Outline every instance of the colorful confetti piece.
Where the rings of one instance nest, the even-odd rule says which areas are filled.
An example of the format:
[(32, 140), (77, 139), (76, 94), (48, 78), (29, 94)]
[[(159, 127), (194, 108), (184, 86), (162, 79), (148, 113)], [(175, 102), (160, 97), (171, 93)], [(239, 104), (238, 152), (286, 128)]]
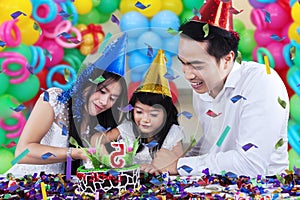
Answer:
[(237, 15), (241, 13), (242, 12), (244, 11), (242, 10), (238, 11), (238, 10), (232, 7), (229, 9), (229, 13), (230, 12), (235, 15)]
[(97, 85), (105, 80), (106, 79), (102, 76), (97, 77), (96, 79), (92, 80), (93, 79), (88, 79), (89, 81)]
[(68, 19), (71, 15), (66, 12), (63, 10), (62, 9), (59, 13), (59, 14), (64, 20)]
[(207, 176), (209, 176), (210, 175), (209, 170), (209, 168), (205, 168), (207, 169), (202, 170), (202, 174), (203, 173)]
[(153, 57), (153, 50), (152, 46), (146, 43), (143, 44), (147, 45), (148, 49), (147, 50), (147, 56), (149, 57)]
[(283, 99), (282, 101), (280, 97), (278, 97), (278, 98), (278, 103), (285, 109), (287, 104)]
[(7, 148), (11, 148), (16, 146), (16, 142), (13, 141), (11, 142), (6, 145), (2, 144), (3, 147)]
[(27, 16), (26, 14), (20, 11), (15, 11), (17, 12), (12, 13), (10, 16), (14, 19), (18, 18), (20, 15)]
[(270, 23), (271, 23), (271, 16), (269, 12), (267, 10), (263, 9), (262, 9), (265, 13), (265, 22)]
[(287, 37), (283, 36), (285, 37), (281, 37), (275, 34), (273, 34), (269, 37), (272, 39), (279, 42), (285, 39)]
[(111, 21), (119, 26), (120, 24), (120, 22), (118, 18), (113, 14), (111, 16)]
[(231, 100), (234, 104), (235, 103), (241, 99), (248, 100), (246, 98), (240, 95), (237, 95), (233, 97), (232, 96)]
[(44, 49), (43, 52), (44, 55), (50, 59), (51, 62), (52, 60), (52, 56), (48, 50), (46, 49)]
[(26, 65), (26, 69), (31, 73), (29, 74), (34, 74), (34, 67), (28, 64), (28, 63)]
[(99, 124), (95, 126), (94, 129), (99, 132), (106, 132), (110, 130), (111, 128), (112, 127), (107, 128), (107, 129)]
[(69, 78), (71, 73), (70, 74), (70, 70), (68, 68), (64, 68), (64, 77), (65, 81), (69, 82)]
[(158, 180), (154, 175), (151, 180), (149, 182), (153, 184), (154, 185), (160, 185), (164, 182)]
[(135, 4), (135, 8), (136, 7), (143, 10), (151, 6), (151, 4), (149, 4), (146, 6), (142, 3), (139, 1), (138, 0)]
[(128, 112), (134, 109), (134, 107), (130, 104), (129, 104), (124, 107), (123, 108), (119, 107), (118, 106), (118, 110), (120, 110), (122, 112)]
[(244, 151), (248, 151), (251, 147), (259, 148), (257, 146), (251, 143), (247, 143), (249, 144), (246, 144), (242, 147)]
[(228, 127), (227, 125), (225, 129), (223, 132), (217, 142), (216, 144), (219, 148), (221, 146), (228, 133), (230, 129), (229, 125)]
[(167, 72), (164, 76), (166, 78), (170, 81), (177, 79), (179, 77), (181, 77), (179, 75), (175, 76), (172, 75)]
[(205, 24), (202, 29), (204, 30), (202, 31), (206, 34), (204, 34), (204, 38), (206, 38), (209, 34), (209, 25), (207, 24)]
[(186, 165), (183, 165), (178, 168), (176, 169), (178, 170), (182, 169), (188, 173), (189, 173), (194, 169)]
[(276, 151), (279, 147), (283, 146), (284, 142), (283, 138), (279, 138), (281, 139), (275, 144), (275, 149)]
[(17, 163), (24, 157), (29, 153), (29, 149), (28, 148), (26, 149), (13, 160), (11, 162), (12, 165), (15, 165)]
[(19, 112), (26, 109), (27, 108), (23, 105), (21, 104), (15, 108), (10, 107), (10, 109), (16, 112)]
[(111, 169), (107, 172), (110, 174), (115, 177), (119, 177), (118, 176), (120, 173), (114, 170)]
[(43, 88), (40, 89), (45, 93), (43, 93), (44, 95), (43, 100), (47, 102), (49, 102), (49, 95), (48, 91), (47, 91)]
[(5, 47), (6, 46), (6, 42), (5, 42), (1, 40), (0, 41), (0, 45), (1, 47)]
[(182, 31), (178, 31), (173, 29), (174, 28), (169, 27), (167, 30), (167, 34), (168, 33), (174, 36), (175, 36), (181, 33), (182, 33)]
[(220, 113), (218, 113), (218, 114), (212, 111), (213, 110), (208, 110), (206, 113), (208, 116), (213, 117), (213, 118), (218, 116), (222, 114)]
[(198, 9), (194, 7), (193, 7), (192, 11), (194, 15), (194, 16), (198, 16), (200, 20), (201, 16), (201, 15)]
[(183, 111), (183, 112), (177, 114), (177, 116), (178, 116), (182, 115), (189, 119), (191, 119), (193, 115), (191, 115), (193, 114), (187, 111)]
[(39, 32), (41, 36), (42, 30), (40, 26), (39, 26), (37, 22), (34, 22), (33, 27), (34, 30), (39, 31)]
[(265, 55), (263, 56), (266, 68), (266, 72), (267, 74), (271, 74), (270, 65), (269, 61), (268, 56)]
[(152, 141), (146, 144), (144, 143), (142, 143), (142, 145), (148, 148), (152, 148), (158, 145), (158, 142), (155, 140)]
[(57, 156), (53, 154), (54, 153), (48, 152), (44, 154), (40, 157), (44, 160), (45, 160), (52, 156), (55, 157)]

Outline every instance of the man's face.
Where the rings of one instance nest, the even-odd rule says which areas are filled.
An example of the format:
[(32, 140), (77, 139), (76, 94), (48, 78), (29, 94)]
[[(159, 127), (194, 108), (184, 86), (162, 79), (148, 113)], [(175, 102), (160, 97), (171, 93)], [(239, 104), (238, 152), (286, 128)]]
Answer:
[(215, 58), (207, 53), (207, 42), (198, 42), (194, 40), (182, 37), (180, 39), (178, 53), (178, 58), (182, 64), (182, 69), (186, 79), (190, 82), (191, 86), (195, 92), (202, 94), (208, 92), (209, 92), (211, 96), (215, 97), (220, 91), (223, 87), (224, 81), (228, 74), (223, 68), (224, 63), (224, 59), (221, 59), (219, 65), (216, 61)]

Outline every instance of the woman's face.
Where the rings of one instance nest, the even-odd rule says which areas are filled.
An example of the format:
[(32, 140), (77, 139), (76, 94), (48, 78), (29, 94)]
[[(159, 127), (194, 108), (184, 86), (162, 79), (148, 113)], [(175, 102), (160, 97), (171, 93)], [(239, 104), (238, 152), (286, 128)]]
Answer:
[(89, 115), (94, 116), (98, 115), (98, 114), (103, 112), (111, 108), (120, 96), (122, 89), (120, 82), (114, 82), (116, 81), (112, 82), (108, 85), (104, 86), (105, 87), (102, 86), (98, 89), (90, 96), (88, 104), (88, 111)]
[(160, 128), (161, 128), (165, 120), (164, 115), (164, 111), (162, 107), (151, 106), (144, 104), (143, 104), (139, 101), (137, 101), (134, 107), (134, 111), (133, 112), (134, 116), (134, 120), (139, 129), (142, 133), (149, 134), (154, 133), (155, 135), (154, 131), (156, 131)]

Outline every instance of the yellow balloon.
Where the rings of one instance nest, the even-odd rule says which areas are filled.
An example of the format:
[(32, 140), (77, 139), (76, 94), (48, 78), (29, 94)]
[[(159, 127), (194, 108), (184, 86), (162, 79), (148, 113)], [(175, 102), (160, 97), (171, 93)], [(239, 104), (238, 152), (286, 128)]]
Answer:
[(300, 24), (300, 5), (297, 1), (296, 4), (295, 2), (291, 9), (291, 15), (294, 21), (295, 22), (299, 24)]
[(142, 9), (138, 8), (138, 12), (139, 12), (145, 16), (149, 18), (153, 17), (156, 14), (161, 10), (162, 4), (161, 6), (161, 1), (159, 0), (140, 0), (140, 1), (143, 5), (147, 7), (148, 8)]
[(78, 14), (81, 15), (82, 15), (86, 14), (90, 12), (93, 6), (93, 4), (92, 0), (75, 0), (73, 3), (76, 9)]
[(288, 31), (288, 35), (290, 40), (295, 40), (296, 43), (300, 43), (300, 35), (298, 33), (297, 29), (300, 28), (300, 24), (294, 23), (292, 23), (289, 28)]
[(17, 23), (18, 28), (19, 27), (21, 34), (21, 42), (27, 45), (32, 45), (39, 39), (40, 35), (41, 34), (39, 30), (35, 30), (34, 27), (34, 25), (35, 21), (29, 17), (23, 17), (25, 18), (21, 18)]
[(161, 10), (168, 10), (173, 12), (177, 15), (180, 15), (181, 11), (182, 13), (183, 5), (181, 0), (165, 0), (160, 3), (162, 3)]
[[(30, 0), (0, 0), (0, 12), (1, 10), (0, 19), (0, 24), (4, 22), (12, 19), (11, 14), (17, 11), (21, 11), (23, 13), (27, 15), (25, 16), (31, 16), (32, 12), (32, 5)], [(23, 15), (20, 16), (20, 17), (21, 18)]]
[(136, 0), (121, 0), (120, 5), (120, 11), (123, 15), (124, 14), (128, 12), (134, 11), (138, 11), (138, 8), (135, 6)]

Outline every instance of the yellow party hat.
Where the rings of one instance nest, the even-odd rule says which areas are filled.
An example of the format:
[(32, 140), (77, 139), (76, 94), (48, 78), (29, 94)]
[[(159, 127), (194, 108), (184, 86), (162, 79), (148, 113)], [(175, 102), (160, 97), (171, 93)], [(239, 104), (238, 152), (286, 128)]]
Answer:
[(165, 95), (171, 97), (172, 99), (172, 97), (168, 80), (164, 75), (167, 73), (166, 62), (164, 51), (164, 50), (159, 49), (157, 54), (149, 68), (145, 76), (143, 81), (139, 87), (135, 92), (148, 92)]

